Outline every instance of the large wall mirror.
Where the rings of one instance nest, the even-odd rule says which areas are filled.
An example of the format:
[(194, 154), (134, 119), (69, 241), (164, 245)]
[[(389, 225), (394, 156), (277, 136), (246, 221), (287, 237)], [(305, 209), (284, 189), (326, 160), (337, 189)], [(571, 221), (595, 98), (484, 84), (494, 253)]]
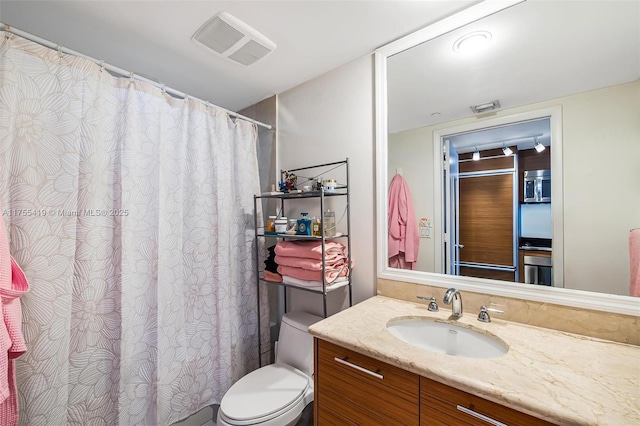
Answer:
[[(379, 49), (376, 53), (376, 97), (378, 277), (461, 289), (635, 315), (640, 314), (640, 299), (630, 294), (629, 232), (640, 224), (640, 1), (519, 1), (484, 2)], [(389, 193), (397, 174), (410, 190), (418, 236), (418, 253), (415, 263), (389, 257), (389, 212)], [(484, 43), (478, 50), (466, 51), (459, 45), (472, 35)], [(547, 173), (544, 178), (532, 179), (535, 174)], [(536, 190), (528, 195), (527, 185)]]

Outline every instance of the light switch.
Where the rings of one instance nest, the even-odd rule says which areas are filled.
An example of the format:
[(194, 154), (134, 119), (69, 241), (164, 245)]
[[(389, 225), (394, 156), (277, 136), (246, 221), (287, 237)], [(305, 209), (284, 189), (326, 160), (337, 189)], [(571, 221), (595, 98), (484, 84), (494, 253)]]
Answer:
[(424, 217), (419, 219), (418, 227), (419, 231), (419, 234), (420, 238), (431, 238), (431, 233), (433, 226), (432, 219), (430, 218), (424, 218)]

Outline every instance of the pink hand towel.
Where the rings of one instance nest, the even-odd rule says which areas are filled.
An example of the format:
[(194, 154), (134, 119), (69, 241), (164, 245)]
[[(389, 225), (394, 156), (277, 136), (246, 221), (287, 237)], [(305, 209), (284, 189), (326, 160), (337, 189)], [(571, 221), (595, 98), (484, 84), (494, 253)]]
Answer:
[(629, 237), (630, 272), (630, 295), (638, 297), (640, 296), (640, 227), (635, 229), (631, 230)]
[[(278, 265), (295, 267), (315, 271), (322, 271), (322, 260), (306, 258), (283, 256), (276, 255), (274, 260)], [(345, 265), (347, 260), (344, 256), (336, 256), (335, 259), (325, 260), (325, 267), (335, 269)]]
[[(274, 254), (282, 256), (307, 258), (322, 260), (322, 248), (321, 241), (282, 241), (277, 243)], [(334, 241), (325, 241), (325, 258), (329, 258), (342, 255), (343, 256), (347, 256), (347, 249), (344, 244)]]
[[(322, 271), (312, 271), (300, 268), (280, 265), (277, 272), (283, 276), (288, 276), (307, 281), (323, 281)], [(326, 270), (325, 273), (326, 281), (330, 283), (334, 281), (338, 277), (348, 276), (350, 270), (345, 266), (337, 269)]]

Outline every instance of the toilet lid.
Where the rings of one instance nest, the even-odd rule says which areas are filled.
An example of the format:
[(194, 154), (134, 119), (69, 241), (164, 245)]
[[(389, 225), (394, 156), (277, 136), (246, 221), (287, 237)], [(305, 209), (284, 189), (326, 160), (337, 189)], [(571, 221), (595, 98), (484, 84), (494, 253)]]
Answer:
[(243, 377), (230, 388), (224, 396), (221, 402), (220, 409), (227, 419), (242, 422), (266, 417), (277, 414), (303, 397), (310, 384), (310, 378), (300, 371), (286, 364), (275, 363), (258, 369)]

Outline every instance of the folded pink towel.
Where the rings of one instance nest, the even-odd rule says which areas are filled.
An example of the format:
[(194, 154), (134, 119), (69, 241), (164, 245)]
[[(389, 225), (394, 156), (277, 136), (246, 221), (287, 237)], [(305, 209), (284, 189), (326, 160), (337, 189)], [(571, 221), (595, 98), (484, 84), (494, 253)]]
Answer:
[[(282, 256), (306, 258), (321, 260), (322, 258), (322, 248), (321, 241), (282, 241), (277, 243), (274, 254)], [(347, 256), (347, 249), (344, 244), (334, 241), (325, 241), (325, 259), (335, 259), (336, 256)]]
[[(312, 259), (308, 258), (294, 257), (276, 255), (274, 260), (279, 265), (295, 267), (301, 268), (313, 271), (322, 271), (322, 260)], [(340, 268), (348, 262), (345, 256), (336, 256), (332, 259), (325, 259), (325, 267), (331, 269)]]
[(630, 272), (630, 296), (640, 296), (640, 228), (631, 230), (629, 237)]
[(266, 281), (273, 282), (282, 282), (282, 276), (279, 274), (271, 272), (267, 270), (264, 270), (264, 277)]
[[(288, 276), (302, 280), (311, 281), (322, 281), (323, 279), (322, 271), (312, 271), (300, 268), (279, 265), (277, 272), (283, 276)], [(333, 282), (337, 277), (349, 276), (349, 268), (344, 266), (336, 269), (326, 270), (325, 273), (326, 281), (329, 283)]]

